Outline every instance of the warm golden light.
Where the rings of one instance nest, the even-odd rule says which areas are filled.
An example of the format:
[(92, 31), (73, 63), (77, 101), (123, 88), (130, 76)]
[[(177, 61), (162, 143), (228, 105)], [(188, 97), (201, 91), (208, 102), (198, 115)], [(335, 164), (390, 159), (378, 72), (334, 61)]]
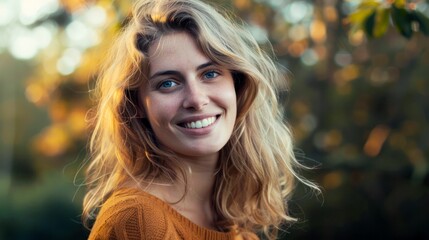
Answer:
[(239, 9), (245, 9), (249, 7), (250, 7), (251, 4), (249, 0), (234, 0), (234, 6)]
[(326, 26), (324, 22), (320, 20), (315, 19), (312, 23), (310, 29), (310, 35), (313, 40), (314, 41), (318, 43), (324, 42), (326, 40), (326, 36), (327, 32)]
[(355, 79), (359, 76), (359, 70), (358, 66), (351, 64), (341, 69), (336, 71), (334, 74), (334, 80), (337, 85), (343, 85)]
[(78, 109), (74, 109), (69, 115), (67, 123), (72, 135), (77, 138), (83, 138), (85, 137), (85, 133), (87, 129), (87, 124), (85, 120), (86, 114), (86, 110), (83, 108), (76, 108)]
[(95, 1), (85, 0), (60, 0), (60, 2), (65, 9), (70, 12), (73, 12), (78, 10), (82, 8), (88, 4), (89, 2), (93, 2)]
[(39, 106), (43, 104), (45, 102), (47, 95), (46, 88), (45, 88), (39, 84), (38, 84), (34, 82), (29, 84), (28, 85), (25, 92), (27, 99), (31, 102)]
[(61, 122), (67, 119), (69, 109), (67, 109), (67, 103), (63, 101), (56, 101), (52, 103), (49, 109), (49, 114), (51, 118), (54, 122)]
[(323, 10), (324, 16), (326, 20), (330, 22), (334, 22), (338, 20), (338, 16), (337, 11), (334, 6), (326, 6)]
[(352, 45), (356, 46), (360, 45), (364, 42), (365, 38), (365, 34), (362, 30), (358, 30), (358, 31), (351, 33), (348, 35), (349, 41)]
[(325, 146), (328, 148), (333, 148), (339, 146), (341, 143), (343, 138), (342, 134), (339, 130), (335, 129), (328, 132), (325, 136)]
[(375, 156), (379, 155), (380, 152), (383, 145), (389, 135), (390, 132), (390, 128), (384, 125), (378, 125), (371, 131), (363, 149), (365, 154), (371, 157), (375, 157)]
[(301, 40), (303, 41), (299, 41), (293, 42), (293, 43), (289, 45), (288, 50), (289, 52), (292, 56), (297, 57), (301, 56), (303, 52), (307, 49), (308, 45), (307, 41)]
[(343, 180), (341, 173), (337, 171), (326, 174), (323, 178), (323, 184), (324, 188), (329, 189), (334, 189), (338, 187), (342, 184)]
[(57, 156), (63, 153), (68, 149), (70, 144), (70, 140), (69, 135), (63, 126), (58, 124), (47, 128), (37, 137), (33, 140), (33, 145), (37, 151), (46, 156)]

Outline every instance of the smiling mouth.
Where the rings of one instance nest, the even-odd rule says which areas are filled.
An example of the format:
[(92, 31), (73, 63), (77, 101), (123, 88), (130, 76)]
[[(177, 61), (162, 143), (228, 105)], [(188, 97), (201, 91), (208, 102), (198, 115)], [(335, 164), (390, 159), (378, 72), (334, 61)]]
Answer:
[(207, 127), (213, 124), (219, 116), (215, 116), (206, 118), (196, 121), (189, 122), (178, 124), (181, 126), (185, 128), (192, 129), (198, 129)]

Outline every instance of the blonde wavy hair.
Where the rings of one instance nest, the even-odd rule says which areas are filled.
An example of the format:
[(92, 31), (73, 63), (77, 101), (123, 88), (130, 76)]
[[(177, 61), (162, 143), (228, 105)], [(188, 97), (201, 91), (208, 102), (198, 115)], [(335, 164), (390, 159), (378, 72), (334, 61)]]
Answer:
[(253, 37), (235, 20), (221, 14), (210, 5), (196, 0), (137, 0), (133, 9), (133, 14), (113, 44), (111, 51), (102, 68), (95, 90), (98, 103), (92, 119), (93, 129), (90, 141), (91, 161), (87, 169), (87, 179), (88, 191), (83, 202), (83, 221), (87, 226), (96, 216), (97, 211), (110, 194), (128, 181), (149, 182), (159, 179), (177, 179), (179, 174), (186, 178), (183, 170), (178, 172), (173, 169), (183, 168), (172, 152), (166, 152), (159, 148), (147, 119), (141, 117), (142, 107), (138, 97), (141, 86), (147, 83), (148, 65), (147, 50), (154, 41), (167, 34), (177, 32), (185, 32), (192, 35), (202, 52), (215, 63), (230, 70), (233, 76), (237, 97), (237, 118), (231, 138), (220, 152), (219, 167), (214, 186), (213, 201), (217, 215), (222, 219), (250, 231), (263, 231), (269, 238), (273, 238), (279, 225), (284, 222), (297, 220), (288, 214), (287, 203), (291, 196), (297, 179), (313, 189), (318, 189), (316, 185), (304, 179), (297, 174), (296, 169), (303, 167), (295, 158), (291, 132), (285, 124), (283, 114), (278, 101), (279, 91), (283, 91), (287, 86), (284, 75), (273, 62), (271, 48), (269, 53), (261, 49)]

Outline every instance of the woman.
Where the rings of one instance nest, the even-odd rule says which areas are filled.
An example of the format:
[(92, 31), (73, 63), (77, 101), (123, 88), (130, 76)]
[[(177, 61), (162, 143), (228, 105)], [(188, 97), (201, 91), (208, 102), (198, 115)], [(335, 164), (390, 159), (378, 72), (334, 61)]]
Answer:
[(134, 6), (132, 18), (114, 44), (96, 86), (99, 102), (94, 119), (94, 129), (91, 140), (92, 160), (87, 171), (89, 190), (84, 201), (83, 219), (86, 224), (95, 219), (89, 239), (258, 239), (254, 233), (260, 231), (270, 238), (275, 238), (276, 228), (283, 222), (296, 220), (287, 214), (287, 200), (291, 195), (296, 179), (315, 189), (315, 185), (299, 177), (294, 169), (301, 166), (294, 157), (290, 131), (284, 124), (277, 100), (278, 91), (284, 90), (285, 81), (268, 54), (261, 50), (252, 36), (231, 20), (227, 19), (210, 6), (197, 0), (138, 0)]

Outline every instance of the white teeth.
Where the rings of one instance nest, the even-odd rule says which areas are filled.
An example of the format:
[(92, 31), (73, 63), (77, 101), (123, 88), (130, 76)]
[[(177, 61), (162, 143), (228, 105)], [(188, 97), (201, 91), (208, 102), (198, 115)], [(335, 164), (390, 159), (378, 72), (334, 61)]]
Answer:
[(190, 128), (195, 129), (204, 128), (209, 126), (215, 122), (216, 118), (217, 117), (210, 117), (205, 119), (204, 119), (193, 122), (190, 122), (185, 124), (186, 128)]
[(209, 125), (209, 121), (207, 119), (203, 119), (202, 121), (202, 125), (203, 127), (207, 127)]

